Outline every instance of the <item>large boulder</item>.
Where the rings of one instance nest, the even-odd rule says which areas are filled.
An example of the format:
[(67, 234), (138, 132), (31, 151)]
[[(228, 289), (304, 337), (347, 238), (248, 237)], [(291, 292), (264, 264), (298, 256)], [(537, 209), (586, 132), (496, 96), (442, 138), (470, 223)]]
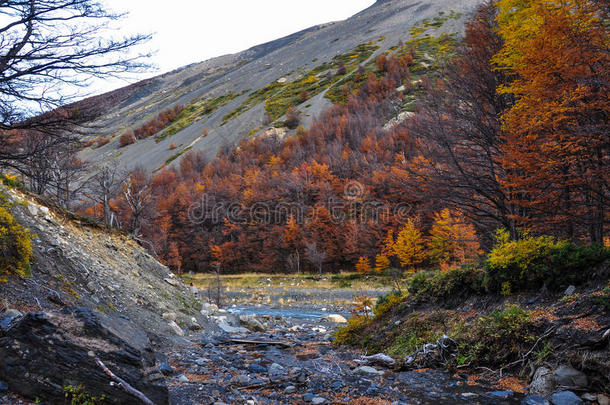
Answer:
[(551, 370), (545, 367), (539, 367), (535, 372), (529, 390), (530, 394), (537, 395), (547, 398), (553, 393), (556, 387), (556, 382), (553, 374)]
[(570, 365), (560, 365), (553, 373), (556, 381), (558, 385), (568, 387), (587, 387), (588, 383), (588, 379), (586, 375), (580, 371), (576, 370)]
[(110, 317), (85, 308), (73, 308), (55, 312), (32, 312), (13, 322), (0, 336), (0, 379), (7, 382), (11, 391), (33, 399), (38, 398), (53, 403), (63, 403), (65, 399), (65, 388), (71, 386), (83, 393), (97, 397), (104, 395), (112, 402), (131, 404), (139, 401), (116, 384), (111, 384), (111, 379), (97, 362), (97, 358), (114, 374), (142, 393), (156, 404), (169, 404), (168, 388), (161, 373), (155, 366), (155, 355), (144, 332), (125, 319)]

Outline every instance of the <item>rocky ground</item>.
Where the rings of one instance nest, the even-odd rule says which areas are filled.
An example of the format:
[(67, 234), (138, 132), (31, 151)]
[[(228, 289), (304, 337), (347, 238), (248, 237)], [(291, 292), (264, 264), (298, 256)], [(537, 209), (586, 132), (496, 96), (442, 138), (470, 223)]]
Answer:
[(192, 337), (194, 345), (183, 350), (170, 350), (165, 353), (167, 359), (162, 368), (169, 379), (170, 395), (174, 404), (285, 404), (302, 403), (323, 404), (338, 403), (383, 404), (430, 404), (479, 403), (483, 404), (520, 403), (523, 395), (491, 386), (475, 384), (466, 376), (435, 370), (420, 370), (405, 372), (397, 372), (364, 360), (361, 352), (333, 348), (329, 332), (335, 329), (337, 323), (322, 319), (317, 321), (266, 317), (256, 320), (269, 328), (262, 332), (244, 331), (216, 336), (201, 334)]

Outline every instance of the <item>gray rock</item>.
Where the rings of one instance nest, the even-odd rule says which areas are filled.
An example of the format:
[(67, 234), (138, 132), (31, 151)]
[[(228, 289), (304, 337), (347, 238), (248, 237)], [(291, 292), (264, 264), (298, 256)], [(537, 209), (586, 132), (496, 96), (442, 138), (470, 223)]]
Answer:
[(173, 312), (162, 313), (163, 320), (164, 319), (168, 321), (176, 321), (177, 319), (177, 314)]
[(133, 403), (133, 398), (118, 386), (111, 386), (107, 375), (91, 358), (96, 356), (111, 370), (136, 389), (142, 392), (156, 404), (169, 404), (169, 394), (164, 378), (157, 378), (156, 358), (146, 333), (127, 320), (98, 313), (87, 308), (68, 308), (58, 312), (31, 312), (17, 320), (0, 339), (0, 379), (8, 384), (12, 391), (27, 398), (37, 398), (46, 403), (65, 403), (64, 387), (67, 380), (74, 386), (83, 386), (83, 391), (93, 396), (105, 395), (118, 403)]
[(570, 391), (559, 391), (561, 392), (554, 393), (551, 397), (551, 403), (554, 405), (580, 405), (584, 403), (577, 395)]
[(588, 401), (593, 402), (597, 401), (597, 395), (589, 393), (584, 393), (586, 394), (581, 395), (581, 398)]
[(315, 397), (313, 393), (307, 393), (303, 396), (303, 400), (306, 402), (311, 402), (314, 398)]
[(296, 387), (294, 386), (289, 386), (285, 388), (285, 394), (292, 394), (296, 392)]
[(219, 323), (218, 321), (218, 326), (223, 332), (228, 333), (248, 333), (251, 331), (246, 328), (242, 327), (234, 327), (230, 325), (225, 321), (220, 321)]
[(160, 365), (159, 370), (165, 375), (169, 375), (173, 374), (174, 371), (172, 367), (166, 362), (162, 362)]
[(235, 376), (231, 379), (231, 383), (236, 384), (241, 386), (245, 386), (249, 384), (250, 382), (251, 381), (249, 376), (244, 374), (240, 374), (240, 375)]
[(503, 399), (507, 399), (513, 396), (514, 395), (514, 391), (510, 391), (506, 390), (508, 391), (499, 391), (489, 392), (489, 395), (493, 397)]
[(285, 374), (285, 368), (280, 365), (276, 363), (274, 363), (270, 365), (268, 369), (268, 374), (271, 376), (277, 376)]
[(538, 395), (546, 398), (550, 396), (554, 391), (556, 386), (556, 382), (553, 374), (549, 368), (543, 367), (539, 367), (536, 371), (532, 380), (529, 391), (533, 395)]
[(170, 321), (168, 324), (175, 334), (179, 336), (184, 336), (184, 332), (180, 326), (174, 321)]
[(323, 318), (324, 320), (335, 323), (347, 323), (347, 319), (344, 317), (338, 314), (329, 314)]
[(377, 370), (373, 367), (367, 366), (362, 366), (353, 370), (354, 375), (383, 375), (384, 373), (385, 372)]
[(536, 395), (529, 395), (522, 400), (521, 405), (551, 405), (549, 401), (546, 399), (540, 396)]
[(267, 368), (255, 363), (253, 363), (248, 366), (248, 370), (251, 372), (256, 373), (265, 373), (268, 371)]
[(586, 387), (588, 384), (588, 380), (587, 376), (583, 373), (575, 369), (569, 365), (561, 365), (555, 370), (553, 374), (558, 385), (568, 387)]
[(576, 289), (576, 287), (572, 285), (571, 285), (565, 290), (564, 294), (568, 296), (573, 295), (575, 293)]
[(311, 401), (312, 404), (317, 405), (322, 405), (327, 403), (327, 399), (322, 397), (314, 397)]
[(25, 315), (20, 311), (15, 309), (12, 309), (8, 308), (10, 309), (5, 310), (3, 314), (5, 316), (10, 316), (14, 318), (21, 317)]
[(239, 318), (239, 323), (251, 331), (256, 332), (264, 332), (266, 329), (262, 322), (258, 320), (256, 316), (254, 315), (241, 315)]
[(180, 285), (180, 281), (177, 280), (172, 278), (165, 278), (164, 281), (169, 284), (175, 287), (176, 287)]
[(189, 379), (183, 374), (179, 374), (177, 377), (178, 381), (184, 383), (189, 382)]
[(603, 394), (598, 394), (597, 396), (597, 400), (599, 404), (600, 405), (610, 405), (610, 397), (607, 396)]

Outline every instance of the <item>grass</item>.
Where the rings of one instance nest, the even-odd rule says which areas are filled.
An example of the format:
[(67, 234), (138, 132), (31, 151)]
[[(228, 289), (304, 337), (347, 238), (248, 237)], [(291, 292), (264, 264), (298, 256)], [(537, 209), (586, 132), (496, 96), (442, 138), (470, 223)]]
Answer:
[[(275, 81), (256, 91), (252, 92), (242, 104), (223, 118), (224, 123), (239, 116), (244, 112), (265, 101), (265, 111), (274, 121), (285, 114), (288, 108), (296, 106), (320, 93), (349, 74), (370, 57), (379, 47), (373, 44), (361, 44), (349, 52), (334, 57), (330, 62), (322, 63), (309, 71), (301, 74), (294, 81), (287, 81), (282, 83)], [(339, 70), (341, 66), (345, 66), (345, 74), (337, 74), (334, 70)]]
[(199, 120), (205, 116), (210, 114), (239, 96), (239, 94), (230, 92), (224, 95), (212, 98), (204, 98), (193, 101), (182, 110), (174, 122), (165, 130), (157, 136), (155, 138), (156, 143), (160, 142), (166, 138), (175, 134)]
[[(343, 273), (331, 275), (325, 274), (321, 276), (316, 274), (297, 274), (299, 275), (249, 273), (247, 274), (221, 275), (222, 284), (230, 291), (232, 290), (270, 288), (303, 289), (353, 289), (357, 290), (370, 289), (389, 289), (392, 285), (392, 280), (385, 276), (377, 275), (361, 275), (357, 273)], [(215, 275), (204, 273), (183, 276), (184, 281), (188, 283), (192, 282), (196, 287), (205, 288), (211, 280), (215, 279)]]
[(166, 160), (165, 165), (168, 165), (181, 156), (185, 153), (191, 150), (192, 147), (188, 146), (190, 147), (188, 147), (173, 155), (169, 158)]

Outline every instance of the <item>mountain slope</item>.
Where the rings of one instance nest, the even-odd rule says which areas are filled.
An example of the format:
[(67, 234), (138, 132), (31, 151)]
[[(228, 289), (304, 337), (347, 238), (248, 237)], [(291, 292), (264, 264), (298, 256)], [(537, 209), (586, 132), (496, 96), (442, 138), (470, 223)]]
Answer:
[[(467, 14), (473, 11), (480, 0), (455, 1), (441, 0), (381, 0), (369, 8), (344, 21), (320, 25), (233, 55), (228, 55), (191, 65), (132, 86), (104, 109), (108, 112), (95, 122), (92, 137), (109, 137), (110, 142), (100, 147), (93, 145), (81, 151), (81, 158), (92, 163), (92, 170), (106, 163), (128, 170), (140, 165), (153, 172), (167, 163), (176, 162), (181, 154), (189, 150), (201, 150), (210, 158), (224, 145), (235, 145), (238, 140), (265, 128), (265, 101), (273, 96), (280, 109), (274, 109), (276, 126), (281, 126), (282, 116), (288, 104), (296, 104), (305, 126), (331, 105), (324, 92), (345, 77), (337, 74), (340, 64), (346, 63), (346, 77), (360, 64), (371, 63), (376, 56), (412, 36), (411, 29), (415, 24), (445, 16), (440, 27), (432, 26), (431, 35), (437, 35), (441, 32), (460, 32)], [(120, 135), (148, 124), (155, 115), (176, 105), (185, 105), (186, 112), (169, 128), (125, 147), (120, 147)], [(308, 87), (311, 91), (296, 102), (281, 98), (304, 80), (308, 74), (316, 74), (315, 81)], [(205, 127), (209, 135), (201, 136)]]

